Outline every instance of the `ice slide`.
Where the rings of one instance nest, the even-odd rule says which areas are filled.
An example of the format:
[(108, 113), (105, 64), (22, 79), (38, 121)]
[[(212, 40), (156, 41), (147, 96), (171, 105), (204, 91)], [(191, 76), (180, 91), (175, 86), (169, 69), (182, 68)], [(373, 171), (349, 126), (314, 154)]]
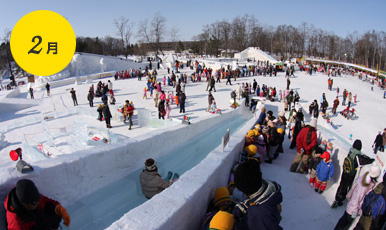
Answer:
[[(72, 218), (71, 225), (71, 229), (105, 229), (115, 221), (122, 217), (125, 213), (147, 201), (147, 199), (142, 194), (139, 182), (139, 175), (142, 169), (140, 169), (128, 175), (124, 176), (120, 179), (101, 189), (77, 201), (67, 208), (68, 211)], [(157, 164), (161, 175), (165, 177), (168, 171), (178, 172), (181, 175), (192, 168), (199, 163), (213, 150), (221, 144), (221, 137), (225, 134), (227, 129), (230, 129), (231, 135), (241, 128), (248, 120), (239, 115), (235, 115), (230, 119), (225, 121), (213, 128), (201, 134), (190, 140), (188, 140), (180, 146), (172, 150), (162, 158), (157, 159)]]

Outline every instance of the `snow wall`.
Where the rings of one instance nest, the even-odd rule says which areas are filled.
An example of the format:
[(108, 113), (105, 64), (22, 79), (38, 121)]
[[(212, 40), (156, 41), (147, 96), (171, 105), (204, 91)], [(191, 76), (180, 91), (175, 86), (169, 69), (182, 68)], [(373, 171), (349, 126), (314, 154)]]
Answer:
[[(245, 126), (232, 136), (230, 142), (222, 153), (221, 146), (213, 151), (200, 163), (180, 177), (179, 181), (163, 192), (153, 197), (150, 202), (147, 202), (130, 211), (126, 214), (118, 221), (112, 224), (108, 229), (112, 230), (127, 229), (192, 229), (198, 229), (203, 220), (207, 206), (214, 195), (215, 189), (219, 187), (227, 186), (229, 174), (233, 166), (244, 146), (245, 136), (249, 129), (255, 125), (256, 119), (251, 119)], [(326, 139), (334, 143), (334, 153), (333, 157), (335, 169), (335, 173), (333, 179), (333, 183), (339, 183), (342, 171), (342, 167), (344, 159), (347, 155), (349, 149), (329, 133), (321, 131), (325, 129), (320, 128), (317, 132), (319, 139)], [(371, 165), (366, 165), (361, 171), (361, 175), (370, 169)], [(260, 109), (255, 113), (260, 114)], [(264, 178), (270, 177), (262, 175)], [(204, 174), (197, 172), (206, 172)]]
[(11, 111), (17, 111), (28, 108), (37, 105), (41, 104), (41, 100), (37, 99), (34, 100), (28, 99), (15, 98), (20, 94), (20, 87), (14, 88), (16, 89), (6, 91), (7, 93), (5, 97), (1, 99), (0, 100), (0, 108), (1, 106), (0, 114), (3, 113), (7, 113)]
[[(44, 88), (44, 87), (48, 81), (53, 88), (57, 85), (50, 83), (65, 79), (71, 81), (67, 84), (75, 82), (78, 78), (79, 81), (82, 77), (83, 80), (94, 78), (97, 74), (109, 72), (113, 72), (111, 76), (117, 71), (133, 69), (137, 69), (141, 68), (143, 71), (149, 63), (147, 62), (136, 62), (132, 59), (128, 59), (117, 57), (85, 53), (75, 53), (72, 60), (68, 66), (58, 73), (53, 75), (44, 77), (40, 76), (35, 76), (35, 84), (34, 88), (38, 89)], [(63, 85), (66, 82), (62, 82)]]
[[(165, 129), (155, 130), (135, 138), (131, 138), (114, 145), (107, 145), (81, 151), (68, 155), (64, 155), (48, 160), (35, 162), (33, 165), (35, 171), (28, 174), (20, 174), (14, 166), (3, 167), (2, 171), (3, 175), (10, 175), (6, 178), (0, 178), (0, 200), (3, 202), (9, 192), (16, 184), (19, 179), (26, 178), (33, 180), (41, 193), (62, 203), (65, 207), (75, 201), (143, 167), (145, 160), (150, 157), (157, 159), (170, 151), (169, 146), (173, 146), (177, 143), (184, 143), (186, 139), (190, 139), (211, 128), (235, 116), (241, 115), (250, 117), (253, 114), (243, 105), (240, 109), (226, 111), (220, 115), (210, 115), (204, 118), (195, 120), (189, 125), (179, 125)], [(177, 183), (165, 191), (175, 191), (181, 186)], [(187, 180), (188, 184), (199, 186), (202, 179), (196, 182)], [(0, 229), (4, 229), (4, 218), (0, 218)], [(3, 217), (6, 213), (2, 204), (0, 210)], [(233, 138), (227, 149), (235, 144)], [(220, 170), (217, 175), (224, 174)], [(162, 213), (157, 216), (165, 216)], [(158, 138), (160, 134), (163, 138)], [(221, 164), (220, 161), (215, 164)], [(186, 179), (181, 179), (182, 182)]]

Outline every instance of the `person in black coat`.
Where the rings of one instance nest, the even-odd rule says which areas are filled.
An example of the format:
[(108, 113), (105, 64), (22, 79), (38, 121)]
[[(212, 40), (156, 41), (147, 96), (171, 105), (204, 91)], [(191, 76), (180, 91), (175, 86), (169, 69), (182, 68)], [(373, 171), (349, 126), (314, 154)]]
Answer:
[(178, 101), (180, 105), (180, 113), (185, 113), (185, 103), (186, 97), (185, 93), (181, 92), (183, 93), (180, 93), (178, 96)]
[(299, 133), (302, 128), (301, 120), (296, 116), (299, 114), (296, 114), (295, 123), (295, 125), (293, 129), (293, 135), (292, 139), (293, 137), (290, 147), (290, 149), (292, 149), (296, 148), (297, 144), (296, 146), (296, 139)]
[(90, 89), (88, 96), (87, 94), (87, 99), (89, 102), (90, 107), (93, 107), (93, 101), (94, 97), (91, 90)]
[(102, 107), (102, 109), (104, 117), (106, 123), (106, 127), (108, 128), (112, 128), (111, 123), (110, 125), (110, 121), (112, 117), (110, 110), (108, 106), (107, 101)]
[(106, 94), (107, 93), (103, 93), (103, 94), (101, 98), (101, 99), (103, 103), (104, 104), (108, 102), (108, 98)]
[(316, 100), (314, 100), (314, 105), (313, 116), (314, 118), (318, 118), (319, 112), (319, 106)]
[[(374, 153), (377, 154), (378, 148), (383, 145), (383, 138), (381, 132), (379, 132), (372, 146), (373, 147), (374, 147)], [(373, 146), (375, 145), (375, 147)]]
[(331, 206), (331, 208), (335, 208), (338, 206), (342, 206), (348, 192), (351, 188), (355, 178), (357, 171), (359, 165), (363, 166), (364, 165), (370, 164), (375, 160), (361, 153), (362, 146), (362, 142), (358, 139), (356, 140), (355, 140), (352, 146), (349, 151), (348, 155), (354, 154), (354, 166), (352, 171), (348, 172), (347, 173), (344, 169), (344, 164), (343, 167), (343, 174), (342, 172), (340, 183), (335, 196), (335, 200)]
[(158, 106), (158, 115), (160, 120), (162, 117), (163, 121), (165, 118), (163, 117), (167, 114), (166, 113), (164, 102), (166, 101), (162, 100), (161, 100)]

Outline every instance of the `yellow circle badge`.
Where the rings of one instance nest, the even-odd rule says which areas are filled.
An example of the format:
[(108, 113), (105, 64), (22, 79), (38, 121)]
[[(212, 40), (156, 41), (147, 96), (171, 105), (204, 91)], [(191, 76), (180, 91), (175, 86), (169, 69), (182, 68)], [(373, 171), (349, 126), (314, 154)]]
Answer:
[(57, 13), (46, 10), (38, 10), (30, 13), (21, 18), (13, 28), (10, 40), (10, 44), (12, 55), (19, 66), (26, 71), (34, 75), (43, 76), (47, 76), (55, 74), (61, 71), (69, 64), (73, 57), (76, 46), (76, 39), (74, 31), (70, 24), (64, 17)]

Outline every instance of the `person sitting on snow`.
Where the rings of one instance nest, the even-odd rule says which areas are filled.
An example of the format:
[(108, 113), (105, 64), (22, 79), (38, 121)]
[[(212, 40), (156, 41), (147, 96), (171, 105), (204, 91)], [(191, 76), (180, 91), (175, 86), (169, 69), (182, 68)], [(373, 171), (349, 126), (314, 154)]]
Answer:
[(16, 183), (16, 187), (11, 190), (4, 202), (4, 205), (6, 209), (6, 215), (7, 229), (56, 229), (60, 228), (60, 223), (63, 218), (65, 226), (69, 227), (71, 220), (69, 215), (59, 202), (48, 198), (40, 193), (39, 192), (33, 181), (26, 179), (21, 179)]
[(170, 180), (165, 181), (158, 172), (157, 164), (156, 163), (154, 159), (150, 158), (146, 160), (144, 170), (141, 172), (140, 177), (140, 182), (142, 190), (143, 193), (146, 198), (150, 199), (155, 195), (163, 191), (164, 189), (169, 187), (173, 182)]

